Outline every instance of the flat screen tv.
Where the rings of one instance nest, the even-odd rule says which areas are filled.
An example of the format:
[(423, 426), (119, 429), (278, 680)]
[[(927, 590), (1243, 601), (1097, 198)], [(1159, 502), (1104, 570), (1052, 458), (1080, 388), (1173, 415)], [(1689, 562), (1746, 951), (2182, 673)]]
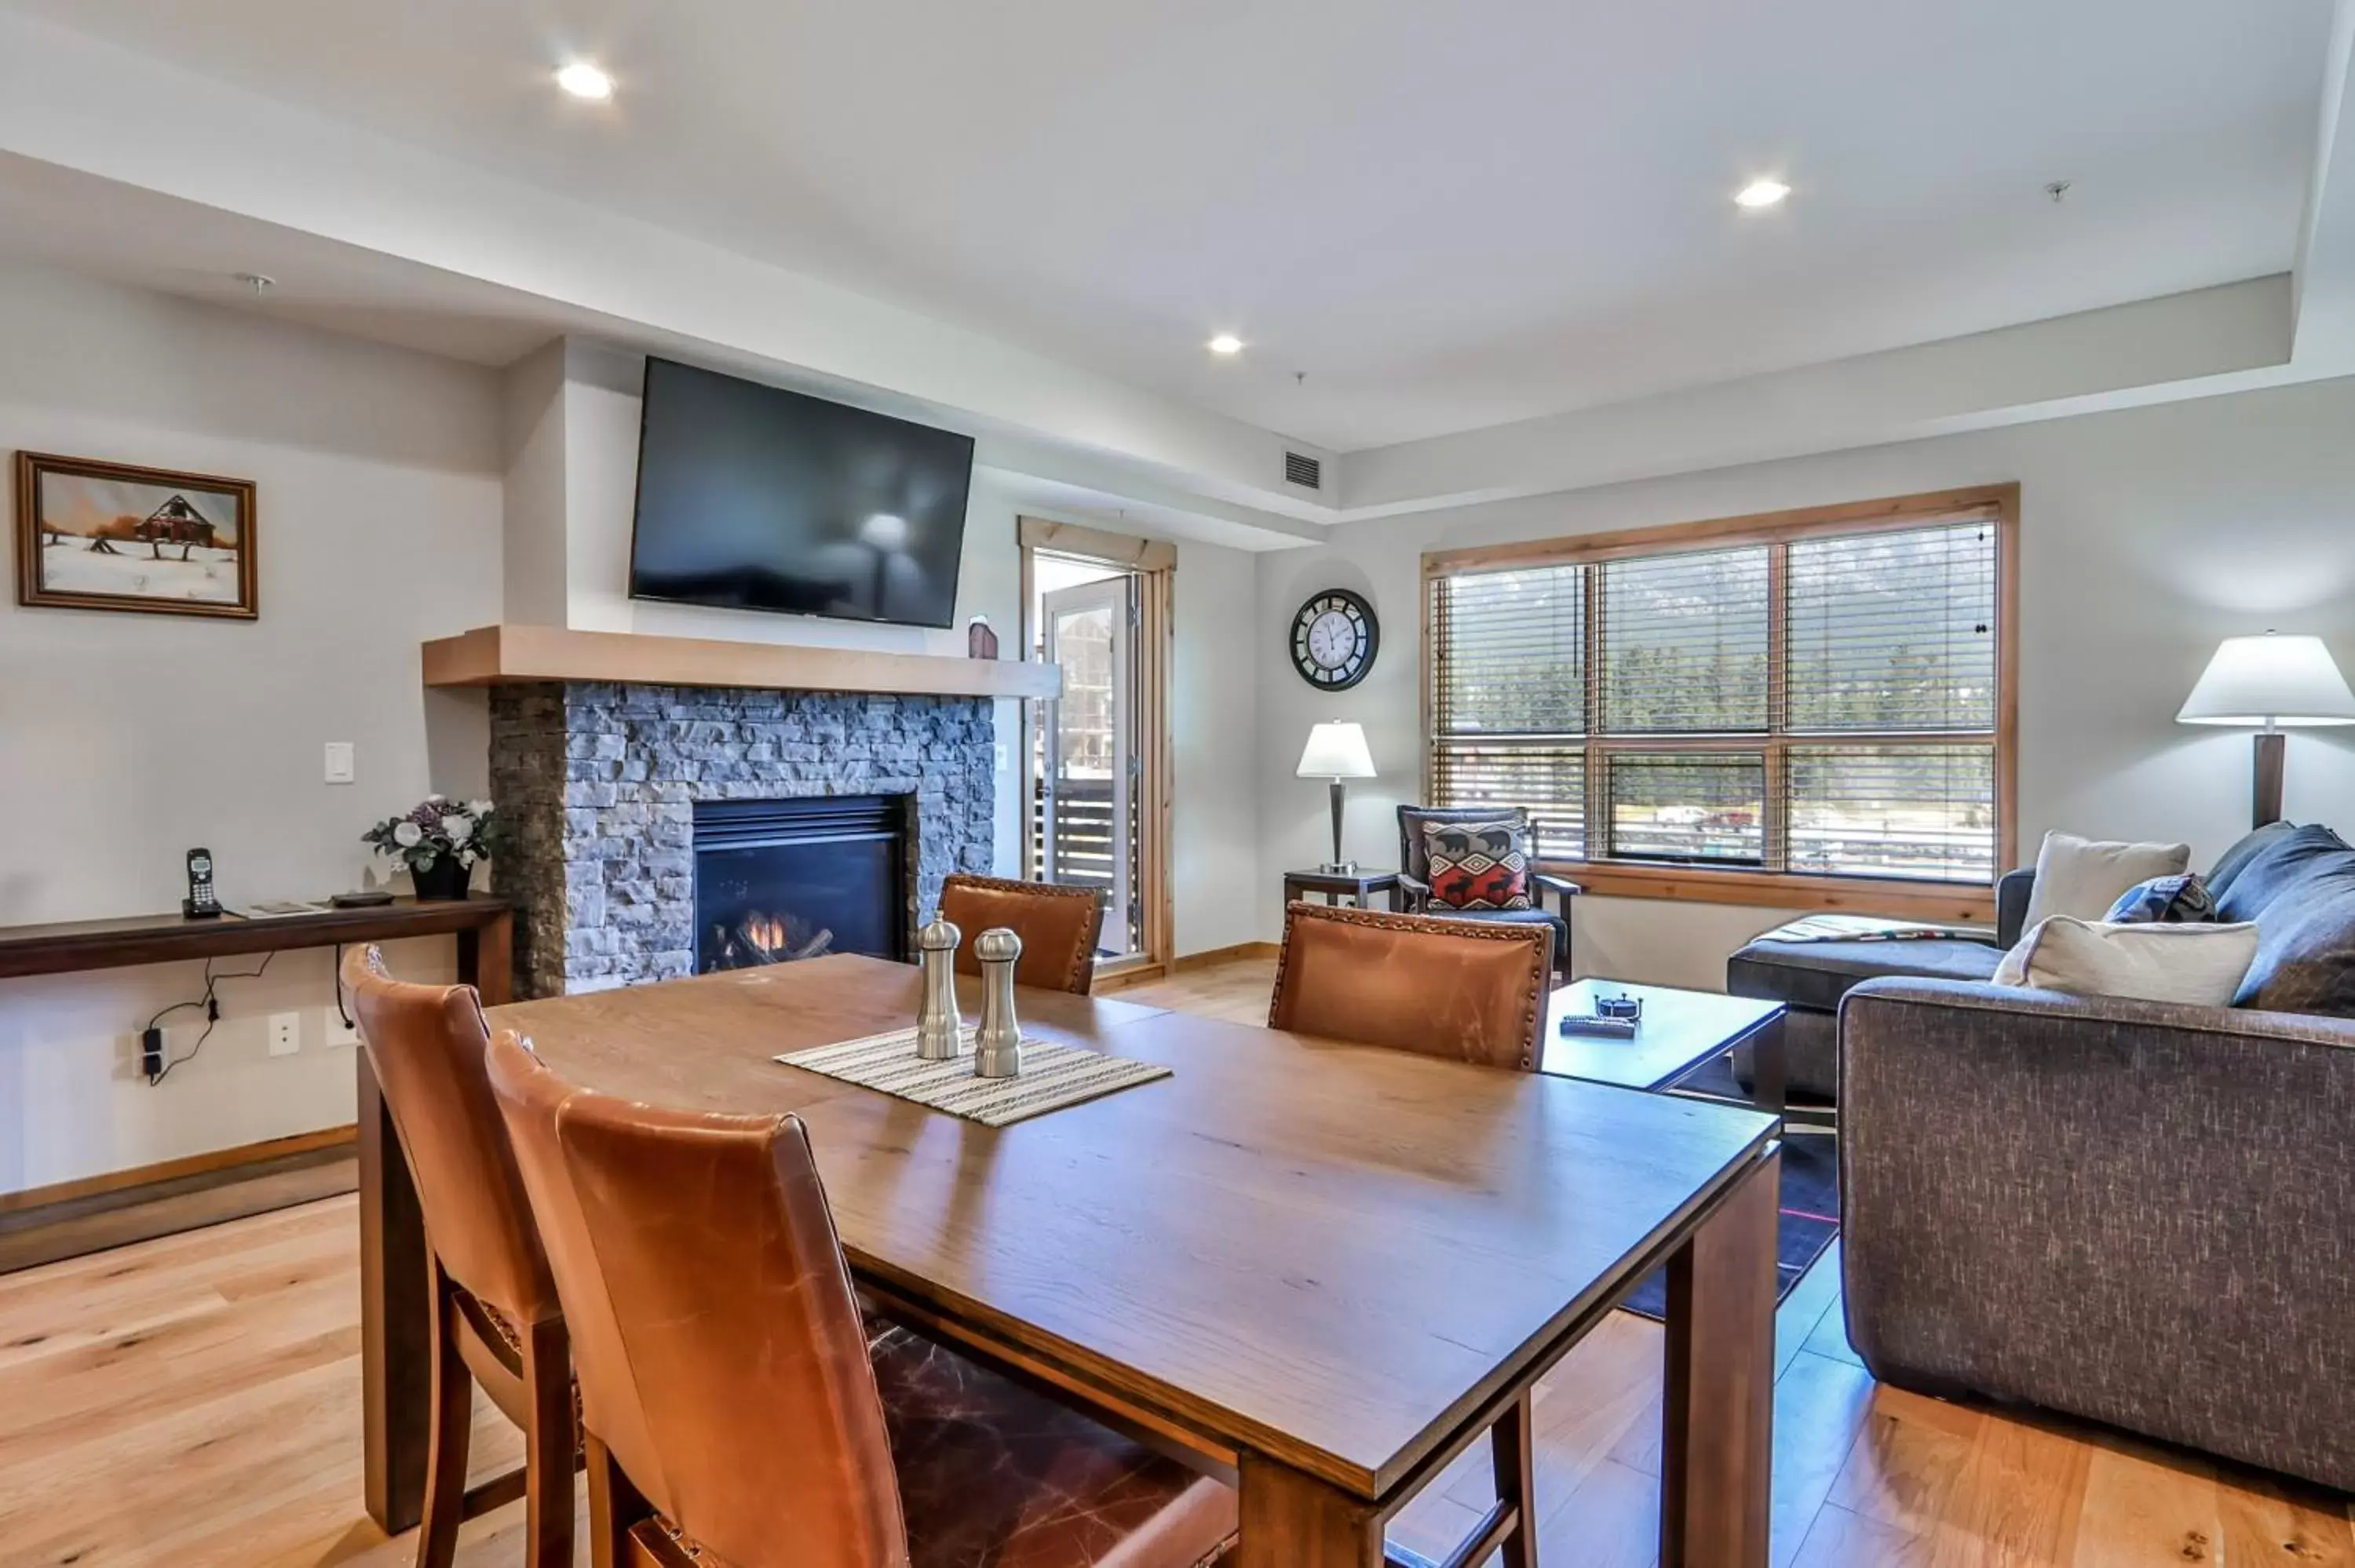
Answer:
[(975, 442), (968, 437), (650, 356), (646, 362), (630, 587), (634, 599), (941, 628), (952, 626)]

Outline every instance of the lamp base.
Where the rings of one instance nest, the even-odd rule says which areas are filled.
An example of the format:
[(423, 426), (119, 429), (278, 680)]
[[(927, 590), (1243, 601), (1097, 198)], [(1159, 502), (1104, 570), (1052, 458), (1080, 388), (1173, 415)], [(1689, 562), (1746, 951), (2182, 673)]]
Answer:
[(1359, 870), (1356, 862), (1329, 862), (1320, 864), (1319, 871), (1327, 874), (1353, 875)]
[(2254, 737), (2253, 828), (2261, 828), (2282, 819), (2286, 767), (2286, 736), (2275, 729), (2259, 733)]

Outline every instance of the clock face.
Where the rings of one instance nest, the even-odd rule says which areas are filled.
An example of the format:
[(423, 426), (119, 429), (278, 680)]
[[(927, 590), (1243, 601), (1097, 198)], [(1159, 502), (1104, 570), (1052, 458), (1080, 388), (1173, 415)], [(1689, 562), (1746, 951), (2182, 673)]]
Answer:
[(1356, 685), (1370, 670), (1379, 646), (1379, 625), (1369, 604), (1360, 596), (1348, 589), (1332, 589), (1312, 596), (1299, 609), (1292, 624), (1291, 649), (1294, 664), (1304, 680), (1324, 691), (1343, 690)]

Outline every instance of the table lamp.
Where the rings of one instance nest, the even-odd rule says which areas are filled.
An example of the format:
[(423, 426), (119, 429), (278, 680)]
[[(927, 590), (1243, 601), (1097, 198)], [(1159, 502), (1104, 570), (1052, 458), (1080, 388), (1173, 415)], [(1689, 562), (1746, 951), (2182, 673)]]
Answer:
[(1361, 725), (1354, 722), (1332, 721), (1314, 726), (1295, 771), (1302, 778), (1329, 778), (1333, 838), (1333, 858), (1321, 869), (1335, 873), (1355, 872), (1355, 863), (1342, 860), (1342, 832), (1346, 779), (1370, 779), (1377, 776)]
[(2282, 636), (2269, 630), (2263, 635), (2229, 638), (2222, 641), (2177, 715), (2178, 723), (2255, 727), (2253, 825), (2259, 828), (2282, 818), (2285, 763), (2284, 727), (2355, 724), (2355, 697), (2319, 637), (2306, 635)]

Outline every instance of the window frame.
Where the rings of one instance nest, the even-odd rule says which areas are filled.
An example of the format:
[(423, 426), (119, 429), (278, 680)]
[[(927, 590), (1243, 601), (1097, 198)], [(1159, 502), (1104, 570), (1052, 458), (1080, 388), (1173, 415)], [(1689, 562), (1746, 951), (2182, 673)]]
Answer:
[(1794, 747), (1993, 744), (1996, 876), (2017, 864), (2018, 627), (2019, 486), (2014, 482), (1638, 528), (1424, 553), (1421, 582), (1423, 798), (1433, 800), (1437, 781), (1437, 692), (1441, 678), (1433, 579), (1483, 570), (1566, 565), (1594, 566), (1615, 559), (1749, 546), (1782, 546), (1808, 537), (1860, 536), (1985, 519), (1996, 528), (1995, 635), (1996, 705), (1993, 732), (1796, 732), (1785, 727), (1787, 551), (1769, 550), (1768, 726), (1765, 731), (1637, 736), (1603, 735), (1594, 711), (1603, 677), (1593, 659), (1596, 630), (1589, 614), (1583, 673), (1588, 707), (1584, 747), (1586, 860), (1543, 860), (1542, 870), (1573, 878), (1590, 894), (1984, 923), (1994, 919), (1994, 883), (1977, 884), (1592, 857), (1599, 842), (1594, 805), (1611, 752), (1758, 751), (1765, 758), (1769, 858), (1788, 832), (1787, 754)]

